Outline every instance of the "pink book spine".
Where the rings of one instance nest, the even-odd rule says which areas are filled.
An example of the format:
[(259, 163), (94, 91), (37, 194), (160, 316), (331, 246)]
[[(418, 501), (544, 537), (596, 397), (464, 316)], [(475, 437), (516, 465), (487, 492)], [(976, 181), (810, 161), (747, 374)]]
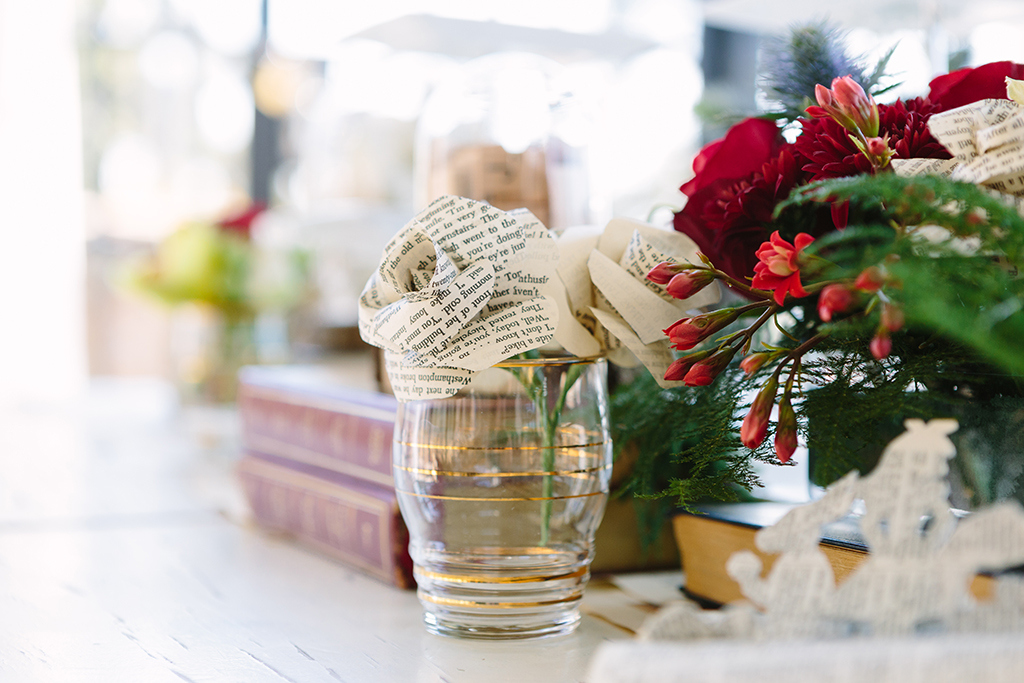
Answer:
[(411, 559), (408, 554), (408, 534), (402, 521), (394, 490), (330, 473), (307, 471), (253, 455), (247, 455), (238, 464), (238, 474), (257, 523), (266, 528), (291, 534), (301, 542), (371, 576), (402, 588), (414, 587)]

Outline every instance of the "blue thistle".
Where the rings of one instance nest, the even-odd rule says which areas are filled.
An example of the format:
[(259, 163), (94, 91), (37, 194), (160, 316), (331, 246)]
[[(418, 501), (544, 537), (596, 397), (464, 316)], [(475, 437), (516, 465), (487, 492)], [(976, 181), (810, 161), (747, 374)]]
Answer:
[(844, 31), (823, 22), (793, 28), (788, 36), (769, 38), (764, 44), (761, 57), (761, 84), (769, 98), (777, 103), (780, 117), (791, 120), (803, 117), (805, 108), (815, 103), (814, 96), (815, 85), (820, 84), (829, 87), (834, 78), (849, 75), (873, 95), (889, 90), (878, 86), (893, 50), (887, 53), (869, 73), (862, 57), (853, 57), (848, 54)]

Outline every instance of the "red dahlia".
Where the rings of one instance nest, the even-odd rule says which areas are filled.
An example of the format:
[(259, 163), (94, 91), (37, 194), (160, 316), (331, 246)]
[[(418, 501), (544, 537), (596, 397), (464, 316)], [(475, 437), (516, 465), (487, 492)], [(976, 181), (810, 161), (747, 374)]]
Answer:
[(894, 158), (906, 159), (921, 158), (950, 159), (951, 155), (931, 134), (927, 126), (927, 122), (931, 115), (940, 111), (938, 107), (919, 97), (905, 102), (898, 100), (891, 105), (880, 105), (880, 130), (889, 134), (890, 144), (894, 150)]
[[(796, 152), (804, 162), (802, 170), (811, 174), (811, 181), (871, 173), (872, 165), (858, 149), (845, 129), (830, 118), (801, 119), (803, 131), (794, 144)], [(927, 119), (939, 109), (918, 97), (904, 102), (898, 100), (890, 105), (878, 105), (880, 119), (879, 136), (888, 135), (894, 158), (950, 158), (948, 151), (932, 137), (927, 127)]]

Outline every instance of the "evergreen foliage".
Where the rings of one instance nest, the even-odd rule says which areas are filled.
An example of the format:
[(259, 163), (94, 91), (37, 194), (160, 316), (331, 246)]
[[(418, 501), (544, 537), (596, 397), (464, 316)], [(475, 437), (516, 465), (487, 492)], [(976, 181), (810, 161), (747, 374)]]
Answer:
[[(797, 190), (777, 207), (772, 228), (790, 233), (826, 202), (846, 201), (856, 222), (819, 238), (806, 249), (813, 257), (805, 282), (851, 281), (868, 266), (882, 265), (889, 279), (883, 299), (902, 309), (906, 325), (892, 335), (892, 351), (881, 362), (873, 359), (867, 342), (880, 327), (880, 305), (823, 322), (818, 316), (813, 296), (787, 304), (779, 342), (764, 347), (786, 353), (813, 337), (825, 337), (800, 362), (793, 402), (812, 460), (811, 479), (824, 486), (853, 468), (869, 469), (885, 444), (901, 432), (904, 418), (958, 417), (962, 425), (959, 447), (968, 448), (967, 440), (989, 432), (990, 442), (1000, 444), (1008, 438), (978, 404), (980, 398), (1024, 425), (1024, 280), (1016, 272), (1024, 260), (1024, 220), (1014, 207), (977, 186), (934, 176), (904, 178), (889, 172), (810, 184)], [(675, 501), (687, 507), (703, 499), (733, 500), (758, 483), (751, 467), (754, 460), (774, 461), (768, 439), (752, 452), (739, 442), (739, 425), (770, 365), (750, 379), (734, 364), (709, 387), (660, 389), (650, 377), (620, 388), (613, 398), (613, 426), (616, 443), (634, 442), (641, 457), (625, 489), (648, 498), (666, 496), (661, 509)], [(1014, 486), (997, 480), (989, 470), (960, 473), (970, 490), (982, 500), (996, 496), (998, 487)]]

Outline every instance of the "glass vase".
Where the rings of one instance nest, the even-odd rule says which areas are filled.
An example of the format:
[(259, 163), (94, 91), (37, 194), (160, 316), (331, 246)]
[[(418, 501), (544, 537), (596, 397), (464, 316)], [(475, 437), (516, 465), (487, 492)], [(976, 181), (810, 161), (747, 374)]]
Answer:
[(452, 398), (401, 403), (395, 428), (394, 473), (400, 506), (409, 530), (411, 554), (427, 629), (433, 633), (474, 638), (529, 638), (568, 634), (580, 621), (579, 608), (594, 552), (593, 541), (607, 501), (612, 462), (606, 383), (607, 368), (604, 359), (509, 360), (477, 375), (471, 384)]
[(232, 403), (236, 400), (238, 371), (244, 366), (258, 362), (255, 321), (255, 315), (248, 312), (226, 312), (210, 308), (186, 307), (175, 315), (172, 350), (175, 379), (182, 402), (189, 405), (215, 405)]

